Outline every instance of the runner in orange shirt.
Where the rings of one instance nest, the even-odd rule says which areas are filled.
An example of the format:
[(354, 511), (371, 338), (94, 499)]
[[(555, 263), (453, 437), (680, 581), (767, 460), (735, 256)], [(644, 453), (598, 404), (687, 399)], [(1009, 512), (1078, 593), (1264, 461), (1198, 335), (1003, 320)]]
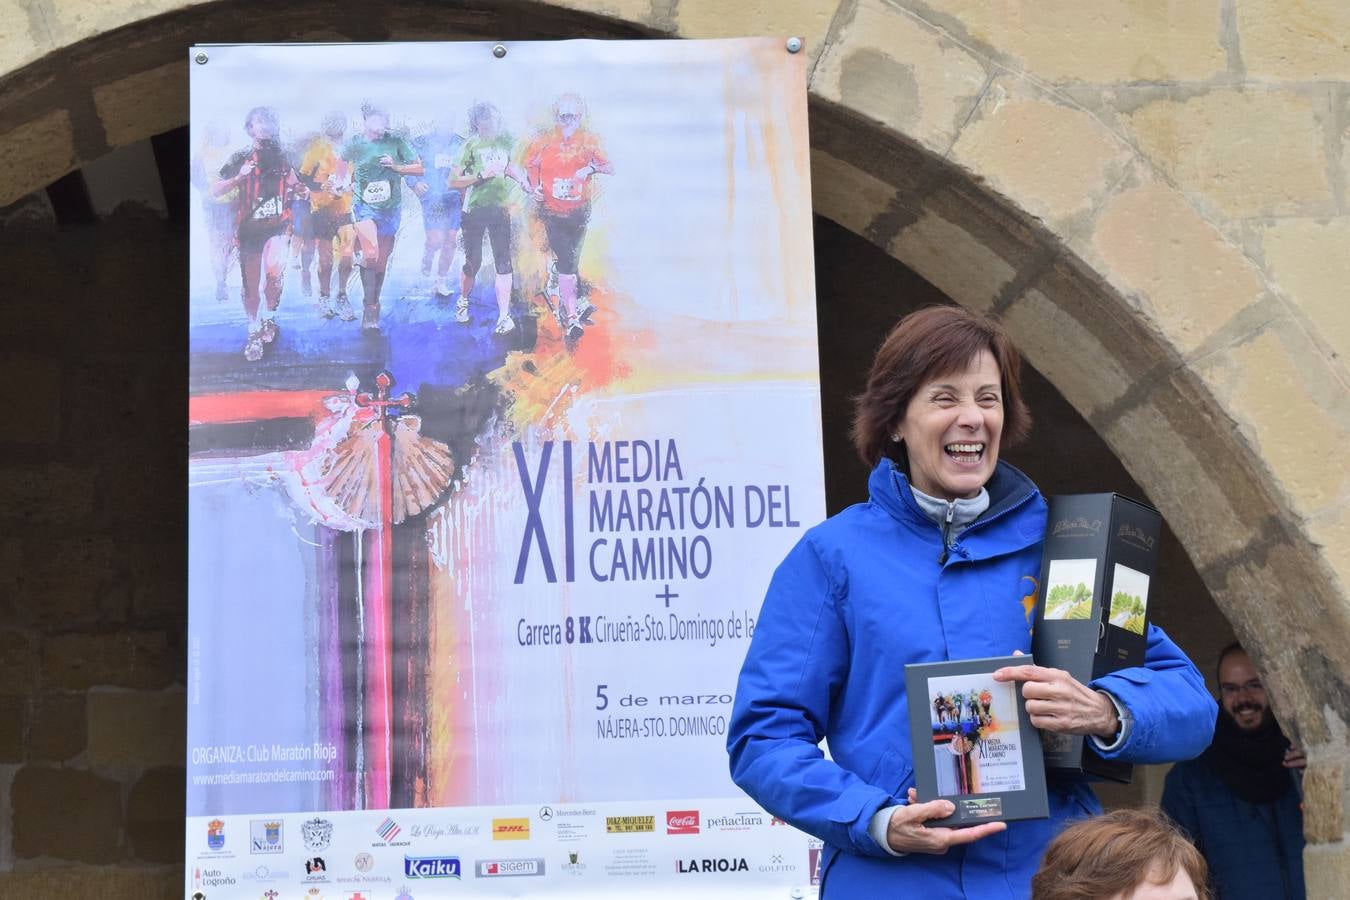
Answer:
[[(308, 274), (310, 256), (318, 252), (319, 309), (324, 318), (338, 317), (345, 321), (353, 321), (355, 317), (346, 289), (352, 273), (356, 235), (352, 219), (352, 198), (348, 185), (348, 164), (340, 156), (346, 131), (346, 115), (339, 111), (332, 111), (323, 119), (323, 133), (310, 144), (300, 166), (299, 175), (311, 191), (311, 212), (303, 248), (304, 274)], [(337, 278), (337, 302), (335, 307), (330, 300), (335, 240), (339, 259)]]
[(597, 174), (613, 174), (613, 168), (595, 135), (584, 127), (585, 102), (573, 92), (560, 95), (554, 105), (555, 130), (533, 141), (524, 157), (528, 182), (547, 236), (549, 247), (555, 258), (558, 296), (562, 308), (559, 314), (568, 338), (578, 339), (584, 330), (578, 310), (578, 258), (591, 212), (592, 177)]

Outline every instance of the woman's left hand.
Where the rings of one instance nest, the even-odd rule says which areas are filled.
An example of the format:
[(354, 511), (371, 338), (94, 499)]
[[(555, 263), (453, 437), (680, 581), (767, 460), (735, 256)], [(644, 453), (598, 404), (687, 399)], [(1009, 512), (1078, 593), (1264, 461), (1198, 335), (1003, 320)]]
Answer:
[(1113, 738), (1119, 730), (1120, 725), (1114, 704), (1107, 696), (1084, 685), (1063, 670), (1032, 665), (1002, 667), (992, 674), (998, 682), (1019, 681), (1023, 683), (1022, 693), (1032, 726), (1043, 730), (1069, 734), (1095, 735), (1104, 739)]

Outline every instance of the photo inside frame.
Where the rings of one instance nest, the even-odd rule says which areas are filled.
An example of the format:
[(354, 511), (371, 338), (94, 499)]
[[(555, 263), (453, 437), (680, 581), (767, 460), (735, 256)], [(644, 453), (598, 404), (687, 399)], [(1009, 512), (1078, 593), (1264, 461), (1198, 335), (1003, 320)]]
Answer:
[(1143, 636), (1145, 627), (1149, 581), (1149, 576), (1132, 568), (1117, 563), (1114, 567), (1109, 622), (1113, 625)]
[(1050, 561), (1047, 581), (1044, 619), (1051, 620), (1089, 619), (1093, 617), (1094, 591), (1097, 559), (1087, 558), (1083, 559), (1056, 559)]
[(1018, 726), (1016, 689), (1013, 683), (999, 683), (987, 674), (933, 677), (927, 680), (933, 755), (939, 796), (961, 796), (1026, 790), (1027, 785)]

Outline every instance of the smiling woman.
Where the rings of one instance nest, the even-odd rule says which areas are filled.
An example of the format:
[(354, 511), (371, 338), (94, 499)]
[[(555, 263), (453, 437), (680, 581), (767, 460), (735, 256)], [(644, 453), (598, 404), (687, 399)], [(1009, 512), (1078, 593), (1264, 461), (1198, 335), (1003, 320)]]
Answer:
[[(1049, 819), (951, 829), (924, 824), (955, 811), (949, 800), (916, 797), (912, 772), (915, 749), (908, 740), (905, 664), (1002, 656), (1029, 650), (1030, 622), (1023, 584), (1039, 572), (1046, 517), (1046, 502), (1026, 475), (999, 459), (1000, 450), (1025, 438), (1031, 420), (1019, 389), (1019, 355), (997, 322), (955, 307), (933, 307), (908, 315), (890, 332), (877, 353), (866, 389), (858, 399), (853, 432), (855, 447), (870, 466), (869, 501), (849, 508), (809, 531), (774, 573), (740, 677), (728, 737), (732, 776), (766, 810), (822, 840), (821, 895), (829, 900), (908, 894), (930, 898), (1027, 898), (1031, 876), (1047, 844), (1068, 821), (1101, 810), (1086, 782), (1062, 780), (1049, 784)], [(1216, 709), (1193, 665), (1159, 629), (1150, 627), (1144, 668), (1119, 671), (1084, 686), (1063, 672), (1030, 664), (999, 669), (995, 681), (1021, 681), (1030, 723), (1044, 731), (1087, 735), (1102, 756), (1133, 762), (1161, 762), (1193, 757), (1209, 743)], [(827, 738), (831, 759), (818, 746)]]

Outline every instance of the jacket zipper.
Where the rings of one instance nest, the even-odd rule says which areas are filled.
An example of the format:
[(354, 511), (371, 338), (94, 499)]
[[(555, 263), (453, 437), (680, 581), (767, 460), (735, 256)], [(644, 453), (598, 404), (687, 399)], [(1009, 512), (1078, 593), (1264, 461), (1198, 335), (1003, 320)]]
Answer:
[[(977, 519), (968, 526), (966, 530), (969, 531), (993, 522), (1018, 509), (1034, 497), (1034, 490), (1015, 503), (988, 518)], [(948, 533), (954, 512), (954, 504), (949, 502), (946, 523), (942, 530), (943, 551), (939, 559), (939, 565), (945, 565), (949, 555)]]
[(949, 539), (949, 535), (952, 523), (954, 518), (955, 508), (954, 502), (948, 500), (944, 526), (942, 529), (942, 536), (943, 550), (939, 560), (939, 565), (945, 565), (949, 555), (950, 546)]

